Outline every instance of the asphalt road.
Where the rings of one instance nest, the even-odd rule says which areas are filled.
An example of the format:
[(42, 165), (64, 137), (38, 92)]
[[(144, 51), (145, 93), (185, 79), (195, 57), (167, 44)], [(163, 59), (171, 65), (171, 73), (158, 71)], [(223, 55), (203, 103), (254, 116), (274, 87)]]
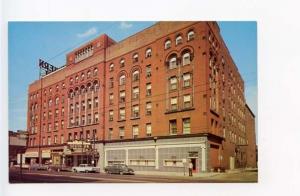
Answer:
[[(120, 175), (100, 173), (78, 173), (66, 172), (32, 171), (24, 170), (21, 177), (19, 170), (10, 170), (9, 177), (9, 182), (12, 183), (209, 183), (214, 182), (218, 183), (239, 182), (255, 182), (255, 180), (242, 181), (236, 180), (241, 178), (239, 174), (232, 174), (227, 177), (211, 177), (207, 178), (176, 176), (164, 176), (142, 175)], [(256, 179), (251, 176), (256, 174), (250, 174), (250, 179)], [(257, 172), (256, 175), (257, 178)]]

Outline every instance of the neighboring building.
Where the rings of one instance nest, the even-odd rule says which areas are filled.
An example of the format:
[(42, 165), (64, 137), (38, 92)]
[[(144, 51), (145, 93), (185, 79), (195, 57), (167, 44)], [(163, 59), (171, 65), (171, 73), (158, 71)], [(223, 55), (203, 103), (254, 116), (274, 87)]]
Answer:
[(246, 119), (246, 125), (247, 143), (247, 167), (257, 168), (257, 148), (256, 141), (255, 126), (255, 116), (247, 104), (246, 105), (245, 113)]
[(221, 166), (227, 168), (241, 167), (245, 165), (245, 152), (240, 154), (239, 146), (246, 145), (247, 140), (245, 111), (244, 82), (220, 34), (217, 22), (159, 22), (152, 26), (117, 43), (104, 34), (76, 49), (66, 55), (66, 65), (58, 70), (45, 76), (30, 85), (28, 93), (28, 124), (29, 136), (28, 149), (25, 155), (27, 161), (44, 163), (48, 161), (57, 164), (76, 165), (80, 163), (89, 163), (96, 158), (96, 163), (102, 168), (106, 165), (116, 163), (125, 163), (136, 170), (182, 172), (185, 161), (191, 161), (194, 166), (194, 172), (210, 171), (211, 168)]
[(20, 154), (24, 153), (26, 149), (27, 143), (28, 134), (27, 131), (18, 130), (17, 132), (9, 131), (9, 165), (13, 165), (18, 164), (18, 154)]

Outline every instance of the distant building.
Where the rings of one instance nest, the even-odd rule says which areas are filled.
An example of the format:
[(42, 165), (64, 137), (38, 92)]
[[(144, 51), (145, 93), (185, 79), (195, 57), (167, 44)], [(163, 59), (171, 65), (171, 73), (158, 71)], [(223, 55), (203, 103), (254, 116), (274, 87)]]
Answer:
[(9, 165), (13, 165), (17, 164), (18, 160), (18, 154), (26, 153), (25, 152), (27, 146), (28, 132), (26, 131), (18, 130), (17, 132), (9, 131)]
[[(244, 91), (244, 82), (221, 36), (217, 22), (194, 22), (160, 22), (119, 42), (114, 42), (106, 33), (66, 54), (66, 65), (45, 76), (29, 85), (28, 96), (28, 123), (29, 137), (28, 148), (25, 154), (26, 162), (33, 162), (73, 165), (95, 162), (102, 168), (107, 165), (118, 163), (124, 163), (138, 171), (154, 171), (181, 172), (188, 161), (193, 162), (193, 172), (205, 172), (217, 167), (224, 167), (228, 169), (247, 166), (248, 153), (256, 150), (251, 147), (246, 150), (247, 140), (255, 134), (255, 127), (246, 125), (249, 121), (252, 125), (254, 117), (248, 121), (245, 116), (249, 109), (246, 105)], [(44, 63), (44, 68), (50, 66)]]

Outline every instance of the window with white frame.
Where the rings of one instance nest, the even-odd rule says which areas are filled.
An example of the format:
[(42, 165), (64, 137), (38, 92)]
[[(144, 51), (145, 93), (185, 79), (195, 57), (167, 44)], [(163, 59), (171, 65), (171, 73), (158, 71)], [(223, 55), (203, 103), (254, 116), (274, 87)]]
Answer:
[(147, 78), (151, 77), (151, 65), (150, 64), (146, 66), (146, 76)]
[(171, 109), (172, 110), (177, 110), (178, 106), (177, 101), (177, 97), (173, 97), (170, 99)]
[(119, 79), (119, 85), (125, 85), (125, 76), (126, 75), (122, 74)]
[(177, 57), (176, 56), (172, 56), (174, 57), (170, 58), (169, 63), (169, 69), (172, 69), (177, 68)]
[(126, 99), (125, 96), (126, 96), (125, 91), (125, 90), (121, 91), (120, 92), (120, 97), (119, 95), (120, 99), (120, 103), (124, 103)]
[(138, 81), (139, 79), (139, 71), (137, 70), (135, 70), (132, 75), (132, 81)]
[(51, 145), (51, 138), (52, 137), (48, 136), (47, 141), (47, 145)]
[(108, 138), (109, 140), (112, 139), (113, 133), (113, 128), (109, 128), (108, 134)]
[(191, 86), (191, 73), (184, 73), (183, 76), (183, 87), (187, 87)]
[(125, 128), (123, 127), (119, 127), (119, 135), (120, 139), (123, 139), (125, 135)]
[(62, 145), (63, 143), (64, 145), (64, 135), (61, 135), (60, 140)]
[(148, 48), (145, 53), (145, 57), (147, 58), (151, 57), (152, 53), (152, 49), (150, 48)]
[(176, 38), (175, 44), (177, 45), (182, 44), (183, 40), (181, 35), (178, 35)]
[(135, 87), (134, 86), (133, 91), (132, 99), (138, 99), (139, 95), (139, 87)]
[(97, 111), (94, 115), (94, 122), (97, 123), (99, 122), (99, 115)]
[(151, 91), (152, 86), (151, 83), (147, 83), (146, 86), (146, 96), (151, 96), (152, 92)]
[(138, 125), (133, 125), (132, 128), (133, 138), (137, 138), (139, 134), (139, 129)]
[(42, 140), (42, 144), (43, 146), (46, 145), (45, 137), (43, 137)]
[(125, 120), (125, 108), (120, 108), (119, 111), (119, 119), (121, 120)]
[(121, 59), (120, 62), (120, 67), (124, 67), (125, 65), (125, 59)]
[(135, 53), (132, 58), (133, 58), (133, 63), (139, 62), (138, 61), (138, 55), (139, 54)]
[(112, 105), (113, 105), (113, 101), (114, 97), (113, 93), (110, 93), (109, 98), (109, 104)]
[(109, 67), (109, 71), (113, 71), (114, 69), (114, 64), (112, 62)]
[(165, 49), (169, 49), (171, 46), (171, 39), (170, 41), (169, 39), (165, 41), (164, 49), (165, 47)]
[(85, 125), (85, 115), (82, 115), (81, 118), (81, 125)]
[(84, 80), (85, 74), (83, 72), (81, 75), (81, 80)]
[(177, 134), (177, 124), (176, 119), (172, 119), (174, 120), (170, 120), (169, 123), (169, 127), (170, 135), (174, 135)]
[(91, 114), (88, 114), (87, 117), (87, 124), (90, 124), (88, 125), (92, 124), (92, 118)]
[(96, 68), (95, 67), (93, 72), (94, 76), (96, 76), (98, 73), (98, 69)]
[(183, 134), (190, 134), (191, 133), (190, 118), (185, 118), (181, 121), (183, 121)]
[(132, 108), (132, 117), (135, 118), (139, 117), (139, 105), (133, 105)]
[(189, 52), (187, 52), (183, 54), (182, 59), (182, 63), (183, 67), (185, 65), (187, 65), (191, 63), (191, 56)]
[(146, 132), (147, 136), (151, 136), (152, 134), (152, 127), (151, 123), (147, 123), (146, 126)]
[(52, 99), (49, 99), (48, 104), (49, 107), (53, 106), (52, 105)]
[(91, 76), (91, 71), (89, 69), (87, 73), (87, 78), (90, 78)]
[(57, 135), (55, 135), (54, 138), (54, 144), (58, 143), (57, 142)]
[(61, 120), (61, 129), (64, 129), (64, 120)]
[(195, 34), (193, 30), (192, 30), (188, 32), (187, 37), (188, 41), (190, 41), (194, 39), (195, 38)]
[(177, 88), (177, 78), (178, 77), (174, 76), (170, 78), (170, 90), (176, 90)]
[(146, 102), (146, 115), (151, 115), (152, 111), (152, 103), (150, 102)]
[(109, 121), (113, 121), (113, 110), (110, 110), (109, 113)]
[(191, 103), (191, 95), (190, 94), (188, 95), (184, 95), (183, 98), (183, 102), (184, 108), (190, 108), (192, 106)]

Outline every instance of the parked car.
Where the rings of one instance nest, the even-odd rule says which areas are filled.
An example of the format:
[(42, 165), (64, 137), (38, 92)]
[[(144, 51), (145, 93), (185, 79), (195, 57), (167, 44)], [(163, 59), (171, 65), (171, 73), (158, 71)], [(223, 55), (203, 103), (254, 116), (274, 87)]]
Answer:
[(88, 173), (89, 172), (100, 173), (100, 169), (99, 167), (95, 167), (91, 165), (87, 164), (80, 164), (80, 165), (76, 167), (72, 167), (72, 172), (84, 172)]
[(48, 170), (49, 171), (58, 171), (56, 172), (65, 171), (72, 171), (72, 167), (70, 167), (62, 165), (49, 165)]
[(49, 166), (48, 165), (40, 164), (42, 165), (36, 164), (31, 164), (28, 169), (31, 170), (48, 170)]
[(106, 167), (105, 168), (105, 172), (109, 174), (114, 174), (114, 173), (122, 175), (125, 174), (130, 174), (134, 175), (134, 171), (133, 169), (128, 167), (127, 165), (123, 164), (113, 164), (115, 165), (110, 165)]

